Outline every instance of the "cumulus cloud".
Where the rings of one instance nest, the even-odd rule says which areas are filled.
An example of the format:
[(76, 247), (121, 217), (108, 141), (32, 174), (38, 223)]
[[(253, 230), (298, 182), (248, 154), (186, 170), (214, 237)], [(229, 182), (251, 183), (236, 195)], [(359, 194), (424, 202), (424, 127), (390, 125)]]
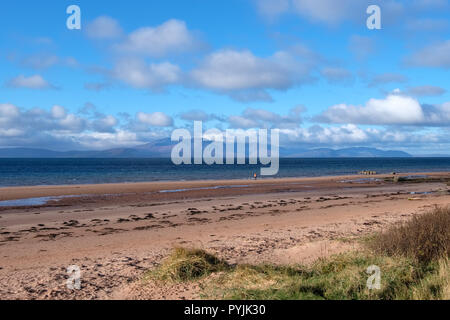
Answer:
[(76, 147), (78, 148), (94, 150), (102, 150), (112, 148), (123, 147), (127, 147), (127, 148), (139, 145), (145, 143), (145, 140), (141, 140), (137, 133), (119, 129), (113, 132), (83, 132), (72, 137), (76, 142)]
[(433, 44), (422, 49), (415, 53), (407, 59), (407, 63), (413, 66), (422, 67), (434, 67), (447, 69), (450, 68), (450, 40), (442, 42)]
[(65, 117), (66, 117), (67, 113), (65, 108), (61, 106), (57, 105), (56, 105), (52, 107), (51, 112), (51, 116), (56, 119), (61, 119)]
[(127, 36), (125, 41), (117, 45), (117, 49), (123, 52), (159, 58), (171, 54), (178, 54), (195, 49), (199, 44), (199, 42), (191, 31), (187, 27), (185, 22), (179, 20), (173, 19), (167, 21), (159, 26), (155, 27), (145, 27), (138, 29)]
[(106, 133), (104, 132), (112, 133), (116, 132), (115, 127), (118, 123), (118, 119), (115, 117), (111, 115), (107, 115), (105, 116), (104, 116), (94, 120), (91, 125), (93, 131), (97, 132)]
[(88, 103), (83, 109), (76, 113), (72, 113), (62, 106), (56, 104), (48, 110), (40, 108), (23, 109), (11, 104), (0, 104), (0, 147), (12, 146), (17, 147), (24, 147), (45, 148), (61, 150), (76, 149), (102, 149), (114, 147), (129, 147), (148, 142), (152, 139), (159, 139), (168, 136), (167, 127), (173, 126), (173, 118), (161, 112), (148, 113), (140, 112), (136, 114), (134, 119), (130, 117), (122, 123), (116, 116), (103, 114), (97, 111), (95, 106)]
[(161, 127), (168, 127), (173, 125), (173, 119), (169, 116), (164, 113), (160, 112), (149, 113), (139, 112), (136, 116), (137, 119), (140, 123), (152, 126)]
[(295, 150), (295, 148), (314, 148), (321, 147), (338, 148), (354, 146), (369, 146), (381, 148), (405, 149), (410, 148), (417, 149), (424, 145), (434, 145), (437, 143), (445, 143), (447, 146), (448, 135), (441, 132), (437, 132), (422, 130), (415, 131), (389, 128), (385, 129), (371, 128), (363, 128), (353, 124), (348, 124), (339, 126), (327, 126), (315, 125), (308, 127), (289, 128), (280, 130), (280, 141), (281, 145)]
[(364, 130), (352, 124), (348, 124), (340, 127), (324, 127), (317, 125), (312, 126), (308, 128), (302, 128), (284, 129), (280, 130), (280, 134), (285, 136), (285, 139), (297, 143), (301, 143), (327, 145), (347, 145), (357, 143), (363, 143), (369, 140), (370, 131)]
[(68, 113), (64, 107), (56, 105), (52, 107), (50, 111), (39, 108), (35, 108), (27, 110), (22, 110), (16, 106), (9, 104), (0, 104), (0, 121), (4, 129), (12, 130), (16, 130), (18, 136), (27, 135), (31, 136), (41, 131), (46, 131), (72, 133), (79, 132), (87, 128), (88, 124), (86, 120), (72, 113)]
[(311, 80), (310, 67), (307, 63), (298, 61), (292, 54), (284, 51), (280, 51), (267, 58), (261, 58), (256, 56), (251, 52), (247, 50), (239, 51), (228, 49), (215, 52), (207, 56), (199, 67), (195, 69), (191, 72), (191, 79), (198, 86), (212, 90), (221, 93), (225, 93), (238, 100), (271, 100), (270, 96), (267, 91), (271, 89), (276, 90), (286, 90), (294, 86)]
[(55, 88), (55, 86), (54, 86), (45, 80), (42, 76), (38, 75), (33, 75), (28, 77), (23, 75), (21, 75), (9, 80), (6, 84), (8, 87), (15, 88), (42, 89), (48, 89)]
[(342, 104), (334, 105), (315, 118), (318, 121), (329, 123), (346, 123), (359, 124), (382, 125), (406, 125), (429, 126), (450, 126), (450, 103), (444, 103), (440, 105), (421, 105), (418, 100), (408, 96), (397, 93), (388, 96), (384, 99), (370, 99), (365, 106), (357, 106)]
[(116, 64), (112, 73), (113, 77), (122, 81), (136, 88), (143, 88), (155, 90), (160, 90), (165, 86), (178, 83), (181, 78), (181, 70), (178, 66), (168, 62), (156, 63), (147, 64), (145, 61), (138, 59), (122, 59)]
[(325, 122), (334, 123), (370, 124), (417, 124), (423, 122), (424, 116), (421, 106), (418, 101), (412, 98), (398, 95), (390, 95), (385, 99), (370, 99), (365, 106), (355, 106), (343, 104), (334, 105), (320, 115), (317, 119)]
[(123, 31), (118, 21), (108, 16), (101, 16), (90, 22), (86, 27), (86, 34), (89, 38), (96, 39), (104, 39), (108, 40), (120, 38), (123, 34)]
[(19, 108), (11, 104), (0, 104), (0, 121), (2, 121), (6, 119), (13, 119), (19, 116), (20, 114)]

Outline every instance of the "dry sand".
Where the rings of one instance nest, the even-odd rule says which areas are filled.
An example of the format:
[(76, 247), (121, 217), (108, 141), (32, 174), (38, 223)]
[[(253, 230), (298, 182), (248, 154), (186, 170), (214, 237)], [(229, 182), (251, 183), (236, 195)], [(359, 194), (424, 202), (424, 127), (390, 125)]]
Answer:
[[(286, 264), (309, 263), (318, 258), (353, 249), (354, 243), (341, 240), (355, 238), (372, 233), (426, 211), (436, 205), (444, 206), (450, 204), (450, 197), (446, 182), (450, 180), (449, 173), (433, 173), (424, 181), (396, 183), (385, 181), (386, 176), (357, 176), (262, 180), (175, 182), (6, 188), (0, 189), (0, 201), (49, 196), (78, 195), (49, 202), (43, 206), (8, 208), (0, 207), (0, 299), (175, 299), (198, 298), (198, 288), (191, 284), (177, 284), (162, 288), (152, 284), (142, 285), (140, 280), (147, 269), (155, 267), (175, 246), (203, 248), (233, 263), (257, 263), (266, 262)], [(67, 269), (71, 264), (79, 266), (82, 273), (82, 290), (66, 289)]]

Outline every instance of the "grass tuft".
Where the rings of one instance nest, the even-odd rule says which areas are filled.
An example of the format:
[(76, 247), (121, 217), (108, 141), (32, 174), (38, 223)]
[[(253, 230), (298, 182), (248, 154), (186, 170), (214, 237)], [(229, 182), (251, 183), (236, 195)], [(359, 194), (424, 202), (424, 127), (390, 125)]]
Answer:
[(175, 248), (170, 256), (164, 260), (160, 266), (157, 269), (152, 271), (148, 274), (151, 278), (159, 280), (184, 281), (189, 281), (199, 279), (212, 273), (229, 269), (229, 265), (225, 262), (203, 250), (197, 249)]

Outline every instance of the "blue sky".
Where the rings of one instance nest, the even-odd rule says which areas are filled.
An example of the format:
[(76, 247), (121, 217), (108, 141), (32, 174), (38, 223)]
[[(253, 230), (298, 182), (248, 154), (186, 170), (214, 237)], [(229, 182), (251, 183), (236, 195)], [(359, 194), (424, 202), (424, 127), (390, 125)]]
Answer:
[[(0, 147), (34, 147), (60, 150), (77, 149), (100, 149), (137, 145), (169, 136), (174, 128), (192, 126), (192, 120), (203, 120), (207, 128), (281, 128), (281, 144), (303, 148), (363, 146), (403, 150), (416, 154), (449, 153), (450, 96), (449, 88), (450, 50), (450, 2), (446, 0), (380, 1), (352, 0), (320, 0), (137, 1), (18, 1), (2, 3), (0, 38)], [(380, 5), (382, 30), (368, 30), (366, 7), (371, 4)], [(81, 30), (68, 30), (66, 8), (74, 3), (81, 8)]]

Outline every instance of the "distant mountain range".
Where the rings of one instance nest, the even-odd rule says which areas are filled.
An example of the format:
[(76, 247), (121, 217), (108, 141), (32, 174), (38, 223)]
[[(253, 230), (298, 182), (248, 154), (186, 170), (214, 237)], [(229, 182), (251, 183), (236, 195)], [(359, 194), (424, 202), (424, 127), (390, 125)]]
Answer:
[(170, 157), (172, 145), (167, 143), (171, 140), (165, 141), (158, 141), (130, 148), (119, 148), (97, 151), (66, 151), (62, 152), (45, 149), (27, 148), (10, 148), (0, 149), (0, 158), (163, 158)]
[[(30, 148), (6, 148), (0, 149), (0, 158), (166, 158), (170, 157), (171, 151), (174, 144), (168, 138), (150, 143), (130, 148), (117, 148), (99, 151), (69, 151), (61, 152), (44, 149)], [(358, 147), (334, 150), (326, 148), (303, 150), (292, 150), (284, 148), (280, 148), (280, 157), (303, 158), (334, 158), (355, 157), (359, 158), (364, 157), (413, 157), (406, 152), (389, 150), (385, 151), (373, 148)]]
[(355, 157), (359, 158), (366, 157), (411, 157), (413, 156), (403, 151), (399, 151), (391, 150), (385, 151), (373, 148), (361, 147), (355, 147), (349, 148), (335, 150), (326, 148), (314, 149), (291, 155), (291, 157), (306, 158), (348, 158)]

